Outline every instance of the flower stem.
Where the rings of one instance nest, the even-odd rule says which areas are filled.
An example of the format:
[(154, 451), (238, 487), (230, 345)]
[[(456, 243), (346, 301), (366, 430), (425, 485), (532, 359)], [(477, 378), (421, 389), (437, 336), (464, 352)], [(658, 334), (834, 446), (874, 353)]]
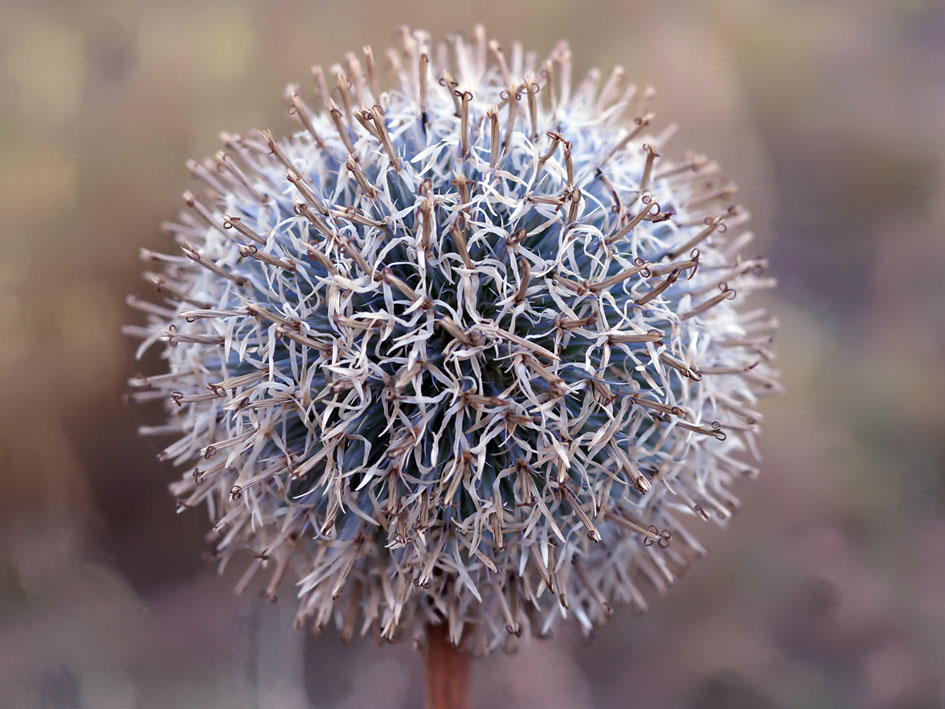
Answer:
[(427, 709), (469, 709), (470, 657), (450, 642), (446, 623), (427, 626), (426, 677)]

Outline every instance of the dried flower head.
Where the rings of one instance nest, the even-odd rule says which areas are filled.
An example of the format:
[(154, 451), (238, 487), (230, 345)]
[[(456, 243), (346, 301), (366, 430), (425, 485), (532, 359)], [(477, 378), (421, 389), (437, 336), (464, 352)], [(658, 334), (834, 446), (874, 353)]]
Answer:
[(738, 505), (729, 488), (737, 478), (756, 475), (758, 425), (757, 399), (779, 388), (768, 347), (775, 324), (760, 309), (743, 309), (752, 291), (770, 286), (764, 260), (739, 257), (752, 235), (741, 228), (749, 215), (733, 202), (735, 187), (717, 176), (717, 164), (693, 153), (676, 162), (662, 156), (672, 130), (652, 132), (651, 91), (624, 86), (620, 67), (604, 79), (596, 70), (572, 86), (570, 50), (562, 43), (544, 61), (515, 43), (506, 50), (479, 29), (437, 45), (423, 32), (403, 30), (403, 46), (387, 55), (397, 88), (381, 92), (377, 60), (369, 47), (327, 72), (314, 68), (315, 88), (326, 110), (313, 112), (295, 85), (286, 94), (301, 131), (280, 141), (267, 132), (223, 136), (225, 151), (188, 167), (207, 186), (202, 196), (187, 192), (180, 223), (167, 226), (179, 253), (145, 253), (161, 302), (129, 301), (148, 315), (146, 326), (126, 328), (147, 347), (161, 341), (168, 372), (132, 380), (136, 400), (168, 399), (167, 425), (143, 428), (143, 434), (176, 436), (159, 456), (187, 469), (172, 489), (182, 510), (204, 504), (213, 522), (212, 555), (221, 565), (243, 550), (253, 559), (239, 586), (265, 567), (270, 598), (286, 573), (298, 583), (298, 623), (394, 639), (415, 634), (426, 623), (447, 622), (452, 640), (482, 654), (523, 634), (546, 635), (560, 618), (573, 617), (586, 632), (605, 621), (618, 602), (645, 610), (644, 586), (664, 590), (703, 549), (681, 520), (727, 520)]

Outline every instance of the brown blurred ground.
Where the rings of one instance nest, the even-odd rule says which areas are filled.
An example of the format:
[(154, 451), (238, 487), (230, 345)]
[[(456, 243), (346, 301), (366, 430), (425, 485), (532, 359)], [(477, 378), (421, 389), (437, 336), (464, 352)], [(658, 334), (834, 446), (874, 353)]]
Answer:
[(214, 153), (219, 129), (291, 128), (280, 97), (283, 85), (368, 43), (386, 47), (399, 23), (422, 25), (439, 35), (481, 20), (502, 39), (520, 37), (541, 52), (566, 35), (582, 68), (623, 63), (632, 81), (657, 85), (659, 117), (682, 122), (673, 149), (697, 148), (721, 159), (753, 211), (759, 249), (768, 253), (782, 285), (769, 303), (784, 323), (777, 347), (789, 394), (766, 403), (765, 475), (741, 490), (745, 508), (724, 535), (707, 531), (714, 553), (640, 620), (623, 610), (590, 646), (572, 633), (476, 664), (477, 707), (921, 707), (945, 705), (945, 26), (945, 5), (937, 1), (573, 3), (555, 0), (536, 9), (516, 2), (331, 4), (312, 2), (129, 2), (33, 3), (2, 0), (0, 30), (0, 554), (0, 705), (15, 707), (413, 707), (419, 702), (420, 657), (408, 647), (340, 646), (335, 636), (311, 639), (288, 631), (292, 608), (231, 595), (232, 578), (215, 578), (199, 562), (205, 521), (196, 514), (177, 517), (164, 489), (173, 474), (133, 432), (150, 415), (120, 405), (125, 379), (138, 369), (118, 327), (132, 316), (122, 304), (125, 292), (147, 293), (138, 278), (137, 248), (161, 244), (160, 221), (176, 213), (185, 181), (184, 159)]

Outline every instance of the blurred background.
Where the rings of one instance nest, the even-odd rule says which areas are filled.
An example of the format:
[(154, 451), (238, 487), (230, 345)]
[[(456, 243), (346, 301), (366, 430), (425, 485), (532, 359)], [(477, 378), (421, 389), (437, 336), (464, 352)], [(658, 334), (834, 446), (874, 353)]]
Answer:
[(481, 22), (503, 42), (516, 37), (543, 54), (562, 36), (570, 39), (579, 70), (622, 63), (631, 82), (656, 85), (658, 119), (682, 124), (672, 150), (697, 149), (720, 159), (752, 213), (758, 251), (767, 253), (781, 285), (768, 302), (783, 323), (777, 346), (788, 394), (765, 402), (764, 477), (736, 490), (745, 506), (725, 532), (704, 528), (713, 553), (639, 619), (623, 608), (591, 644), (572, 631), (475, 664), (476, 707), (945, 707), (945, 3), (935, 0), (652, 2), (439, 3), (213, 2), (98, 0), (59, 3), (0, 0), (0, 688), (0, 705), (14, 707), (414, 707), (421, 701), (422, 659), (409, 645), (343, 647), (336, 636), (312, 637), (290, 631), (293, 604), (233, 596), (233, 572), (219, 579), (200, 561), (207, 520), (199, 513), (177, 516), (165, 486), (176, 474), (154, 460), (155, 446), (135, 436), (136, 425), (155, 415), (121, 405), (126, 379), (139, 370), (118, 327), (136, 316), (123, 305), (125, 293), (149, 294), (139, 277), (138, 248), (163, 246), (159, 223), (175, 214), (188, 181), (184, 160), (214, 154), (220, 129), (294, 130), (281, 95), (286, 82), (308, 82), (312, 63), (328, 65), (366, 44), (386, 48), (402, 22), (427, 28), (437, 36)]

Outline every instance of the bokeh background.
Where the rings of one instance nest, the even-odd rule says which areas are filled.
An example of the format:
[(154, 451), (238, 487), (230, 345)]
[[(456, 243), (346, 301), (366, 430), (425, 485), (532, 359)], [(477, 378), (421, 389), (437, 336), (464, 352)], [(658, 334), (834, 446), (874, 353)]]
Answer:
[(118, 327), (135, 316), (123, 304), (125, 292), (148, 293), (139, 277), (138, 248), (163, 245), (159, 222), (176, 214), (187, 181), (184, 160), (214, 153), (219, 129), (293, 129), (280, 94), (288, 81), (307, 82), (312, 63), (330, 64), (365, 44), (388, 47), (399, 23), (424, 26), (439, 36), (481, 21), (504, 42), (517, 36), (541, 52), (567, 36), (580, 69), (622, 63), (631, 81), (658, 86), (657, 116), (682, 123), (673, 150), (698, 149), (721, 159), (753, 214), (758, 250), (768, 254), (781, 285), (768, 301), (783, 322), (777, 350), (788, 393), (765, 403), (764, 476), (738, 490), (745, 507), (724, 533), (705, 528), (713, 552), (641, 619), (622, 609), (591, 644), (571, 632), (475, 664), (476, 707), (945, 707), (945, 120), (945, 3), (934, 0), (603, 2), (346, 3), (87, 0), (57, 3), (2, 0), (0, 4), (0, 659), (0, 705), (12, 707), (414, 707), (421, 701), (422, 662), (410, 646), (341, 645), (334, 635), (315, 638), (290, 631), (291, 605), (232, 595), (232, 576), (216, 577), (200, 561), (206, 520), (199, 514), (176, 516), (165, 486), (176, 474), (154, 460), (155, 447), (135, 436), (136, 425), (154, 415), (121, 405), (125, 380), (139, 370)]

